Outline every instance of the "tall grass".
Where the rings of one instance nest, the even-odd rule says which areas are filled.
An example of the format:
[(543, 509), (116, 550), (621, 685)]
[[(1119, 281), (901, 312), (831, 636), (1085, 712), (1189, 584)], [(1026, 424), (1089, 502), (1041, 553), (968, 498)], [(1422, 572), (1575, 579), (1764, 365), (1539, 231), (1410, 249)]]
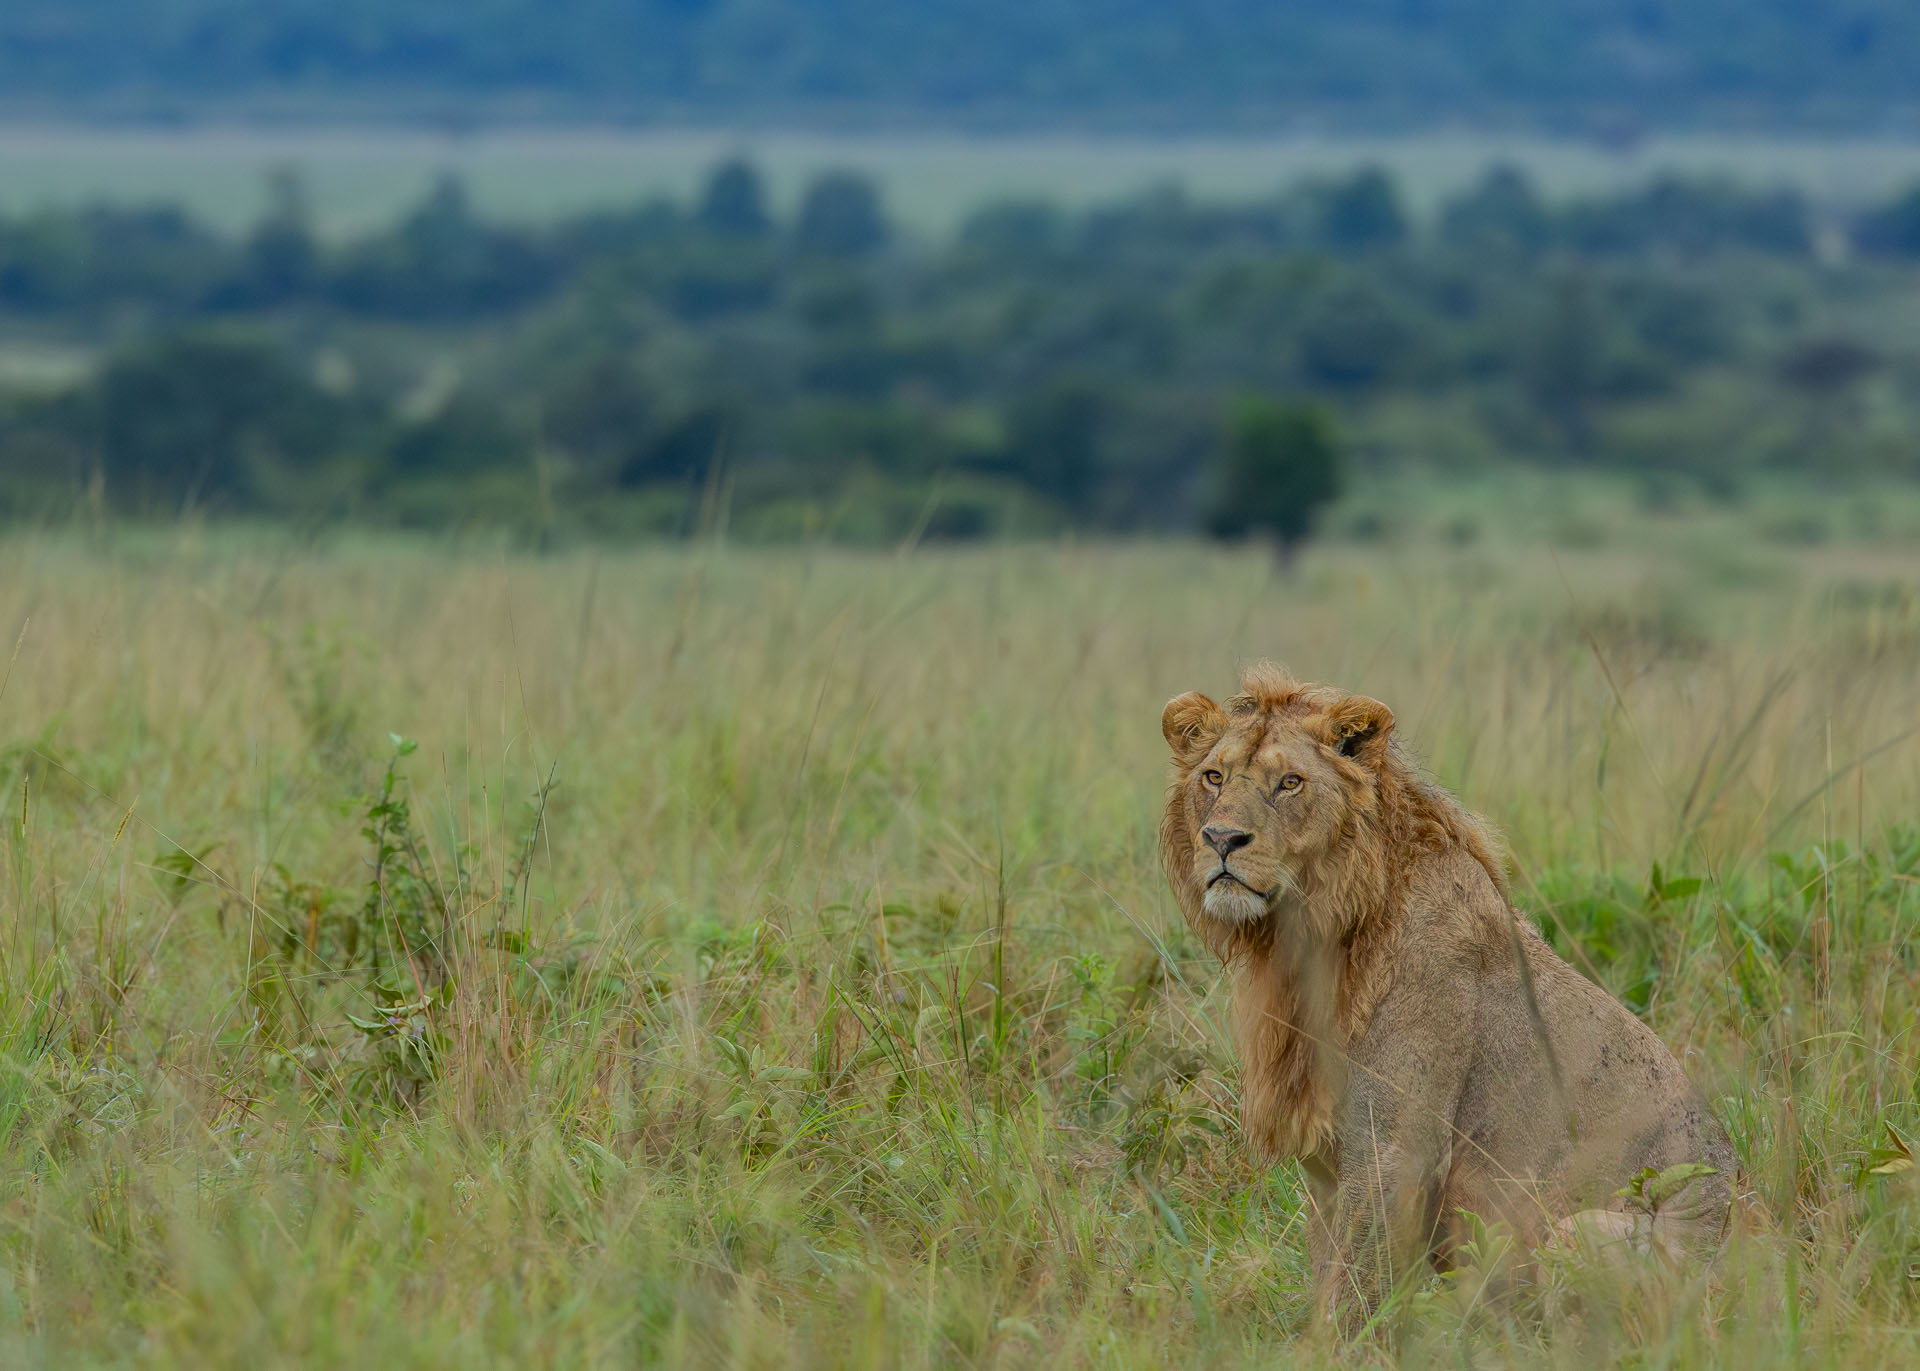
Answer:
[[(0, 546), (0, 771), (6, 868), (0, 899), (0, 1364), (11, 1366), (1089, 1366), (1322, 1364), (1862, 1366), (1920, 1359), (1920, 1223), (1894, 1140), (1915, 1137), (1920, 885), (1920, 558), (1894, 547), (1765, 552), (1688, 533), (1554, 555), (1508, 545), (1324, 551), (1283, 582), (1261, 560), (1178, 546), (917, 551), (893, 557), (699, 550), (529, 558), (378, 542), (302, 548), (191, 531), (137, 538), (18, 537)], [(1229, 689), (1237, 663), (1262, 654), (1388, 700), (1414, 750), (1510, 835), (1521, 901), (1567, 957), (1623, 995), (1683, 1056), (1735, 1136), (1752, 1199), (1731, 1253), (1709, 1277), (1664, 1283), (1569, 1268), (1499, 1298), (1459, 1277), (1411, 1293), (1395, 1334), (1337, 1350), (1307, 1335), (1301, 1201), (1290, 1171), (1254, 1168), (1238, 1140), (1216, 972), (1178, 924), (1151, 847), (1164, 770), (1158, 707), (1182, 688)]]

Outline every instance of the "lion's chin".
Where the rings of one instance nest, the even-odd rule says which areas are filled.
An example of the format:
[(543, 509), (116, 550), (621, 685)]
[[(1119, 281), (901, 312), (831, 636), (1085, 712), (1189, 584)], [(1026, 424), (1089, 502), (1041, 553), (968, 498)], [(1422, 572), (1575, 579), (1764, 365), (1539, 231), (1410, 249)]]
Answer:
[(1223, 923), (1237, 925), (1253, 923), (1266, 916), (1269, 907), (1265, 897), (1233, 879), (1222, 879), (1208, 887), (1204, 895), (1203, 908), (1208, 917)]

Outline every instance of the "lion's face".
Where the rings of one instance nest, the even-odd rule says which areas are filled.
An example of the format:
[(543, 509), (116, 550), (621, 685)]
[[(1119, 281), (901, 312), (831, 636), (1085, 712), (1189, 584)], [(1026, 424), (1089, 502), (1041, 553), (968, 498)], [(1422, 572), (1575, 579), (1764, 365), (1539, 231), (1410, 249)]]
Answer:
[(1366, 802), (1393, 717), (1384, 706), (1362, 697), (1300, 692), (1278, 704), (1249, 695), (1236, 696), (1225, 709), (1195, 692), (1168, 703), (1162, 728), (1174, 753), (1176, 774), (1163, 833), (1170, 876), (1193, 914), (1231, 927), (1255, 924), (1283, 906), (1288, 893), (1300, 889), (1306, 873), (1340, 842), (1355, 806)]

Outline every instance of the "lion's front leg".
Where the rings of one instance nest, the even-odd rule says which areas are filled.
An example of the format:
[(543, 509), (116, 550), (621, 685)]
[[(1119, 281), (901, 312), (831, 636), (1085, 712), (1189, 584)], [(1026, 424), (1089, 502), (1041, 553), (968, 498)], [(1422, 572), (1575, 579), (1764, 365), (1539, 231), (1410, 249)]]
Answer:
[(1307, 1188), (1307, 1233), (1309, 1268), (1313, 1291), (1325, 1291), (1338, 1246), (1334, 1225), (1334, 1216), (1338, 1198), (1338, 1180), (1330, 1160), (1319, 1155), (1300, 1159)]
[(1434, 1244), (1438, 1189), (1434, 1179), (1439, 1160), (1387, 1141), (1343, 1165), (1323, 1228), (1324, 1258), (1315, 1260), (1316, 1306), (1322, 1316), (1350, 1335), (1378, 1310), (1398, 1284), (1427, 1273)]
[(1326, 1220), (1327, 1257), (1316, 1270), (1318, 1307), (1345, 1332), (1360, 1328), (1400, 1282), (1426, 1274), (1436, 1242), (1442, 1187), (1455, 1148), (1455, 1114), (1472, 1052), (1473, 986), (1469, 969), (1439, 961), (1406, 970), (1349, 1052), (1346, 1093), (1339, 1106), (1333, 1192)]

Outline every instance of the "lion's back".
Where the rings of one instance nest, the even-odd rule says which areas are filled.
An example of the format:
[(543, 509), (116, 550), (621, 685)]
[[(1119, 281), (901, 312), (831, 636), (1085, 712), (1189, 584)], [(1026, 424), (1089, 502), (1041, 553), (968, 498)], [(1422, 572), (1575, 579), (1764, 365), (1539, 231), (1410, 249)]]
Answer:
[(1735, 1162), (1727, 1136), (1682, 1066), (1657, 1035), (1613, 996), (1560, 959), (1525, 921), (1512, 914), (1514, 955), (1488, 966), (1476, 1009), (1475, 1050), (1455, 1124), (1472, 1145), (1458, 1154), (1469, 1169), (1486, 1171), (1488, 1189), (1506, 1199), (1503, 1208), (1564, 1213), (1580, 1208), (1618, 1206), (1615, 1193), (1646, 1167), (1658, 1171), (1685, 1162), (1705, 1163), (1715, 1172), (1689, 1187), (1686, 1206), (1725, 1211)]

